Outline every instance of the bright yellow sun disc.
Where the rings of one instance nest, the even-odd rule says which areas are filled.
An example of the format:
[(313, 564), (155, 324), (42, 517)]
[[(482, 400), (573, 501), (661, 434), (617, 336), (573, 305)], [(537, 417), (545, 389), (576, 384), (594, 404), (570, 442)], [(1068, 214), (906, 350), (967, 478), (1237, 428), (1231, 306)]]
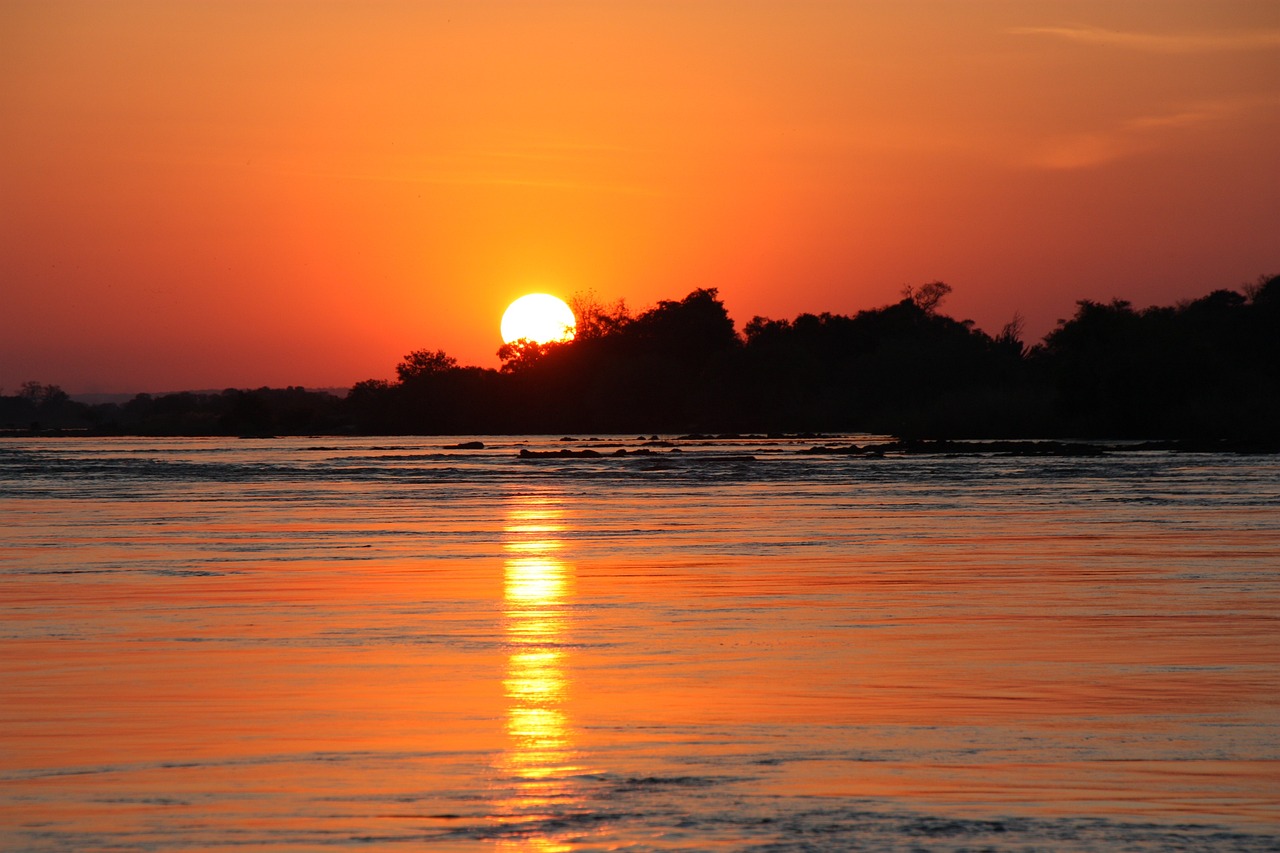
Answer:
[(547, 294), (536, 293), (524, 296), (514, 301), (506, 310), (501, 320), (500, 331), (504, 343), (525, 339), (539, 344), (557, 341), (566, 341), (573, 338), (576, 325), (575, 317), (568, 305), (558, 298)]

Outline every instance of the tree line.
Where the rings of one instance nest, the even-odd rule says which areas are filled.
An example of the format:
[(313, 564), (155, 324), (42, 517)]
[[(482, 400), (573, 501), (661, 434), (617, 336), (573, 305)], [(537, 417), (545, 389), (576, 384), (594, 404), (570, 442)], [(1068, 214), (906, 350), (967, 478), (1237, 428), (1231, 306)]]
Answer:
[(215, 394), (139, 395), (123, 405), (76, 403), (54, 386), (26, 383), (16, 396), (0, 396), (0, 425), (10, 429), (86, 429), (94, 432), (185, 435), (607, 433), (774, 433), (868, 431), (910, 438), (1153, 438), (1273, 440), (1280, 436), (1280, 275), (1173, 305), (1137, 309), (1122, 299), (1106, 303), (1084, 300), (1037, 345), (1025, 344), (1017, 317), (994, 336), (941, 311), (951, 287), (940, 281), (905, 289), (899, 302), (849, 315), (804, 313), (789, 321), (755, 317), (739, 333), (715, 289), (700, 289), (633, 314), (622, 301), (609, 306), (586, 294), (572, 301), (579, 328), (572, 341), (539, 345), (522, 340), (499, 349), (500, 370), (463, 366), (442, 350), (415, 349), (396, 366), (396, 379), (359, 381), (344, 398), (300, 388), (231, 390)]

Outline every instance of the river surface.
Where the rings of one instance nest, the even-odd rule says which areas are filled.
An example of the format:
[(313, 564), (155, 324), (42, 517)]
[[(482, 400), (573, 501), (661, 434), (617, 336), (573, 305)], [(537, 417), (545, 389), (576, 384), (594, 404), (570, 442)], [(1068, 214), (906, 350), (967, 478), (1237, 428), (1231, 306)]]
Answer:
[[(320, 850), (564, 851), (597, 850), (1280, 850), (1280, 459), (1274, 456), (1117, 452), (1082, 459), (964, 455), (808, 456), (804, 440), (578, 440), (482, 437), (484, 449), (445, 449), (467, 438), (145, 439), (0, 439), (0, 849), (17, 851)], [(519, 449), (650, 449), (650, 455), (520, 459)]]

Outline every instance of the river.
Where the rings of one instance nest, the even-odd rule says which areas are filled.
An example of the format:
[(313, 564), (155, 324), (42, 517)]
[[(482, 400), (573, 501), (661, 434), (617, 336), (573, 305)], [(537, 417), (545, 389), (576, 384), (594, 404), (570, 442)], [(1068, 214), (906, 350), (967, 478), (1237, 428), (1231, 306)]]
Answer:
[[(482, 437), (483, 449), (449, 449), (475, 437), (274, 439), (6, 438), (0, 451), (0, 849), (41, 851), (413, 849), (472, 851), (689, 850), (1280, 850), (1280, 459), (1274, 456), (1125, 451), (1063, 459), (988, 454), (805, 456), (813, 440)], [(520, 458), (519, 450), (597, 449), (599, 458)]]

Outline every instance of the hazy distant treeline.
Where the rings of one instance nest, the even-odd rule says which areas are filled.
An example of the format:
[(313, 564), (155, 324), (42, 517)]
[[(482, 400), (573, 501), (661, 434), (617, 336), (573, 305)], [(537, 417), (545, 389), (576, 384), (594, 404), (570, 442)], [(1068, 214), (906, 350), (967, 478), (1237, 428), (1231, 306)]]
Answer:
[(623, 303), (605, 307), (589, 298), (577, 298), (578, 335), (571, 343), (504, 345), (501, 370), (462, 366), (441, 350), (412, 351), (396, 368), (397, 380), (357, 382), (345, 398), (296, 388), (137, 397), (123, 405), (75, 403), (55, 386), (27, 383), (16, 396), (0, 396), (0, 425), (10, 429), (53, 428), (148, 434), (393, 434), (775, 432), (875, 431), (907, 437), (1038, 437), (1275, 439), (1280, 433), (1280, 275), (1238, 290), (1219, 290), (1180, 305), (1136, 310), (1128, 302), (1079, 302), (1076, 313), (1033, 347), (1022, 342), (1017, 319), (994, 336), (941, 312), (950, 287), (938, 282), (907, 290), (900, 302), (851, 315), (803, 314), (792, 320), (752, 319), (739, 333), (714, 289), (701, 289), (633, 315)]
[(28, 382), (13, 396), (0, 396), (0, 430), (26, 432), (87, 431), (97, 434), (179, 435), (251, 435), (318, 434), (348, 431), (351, 423), (341, 397), (328, 393), (297, 388), (244, 390), (230, 389), (216, 393), (184, 392), (160, 395), (140, 394), (125, 403), (87, 404), (71, 400), (59, 386)]

